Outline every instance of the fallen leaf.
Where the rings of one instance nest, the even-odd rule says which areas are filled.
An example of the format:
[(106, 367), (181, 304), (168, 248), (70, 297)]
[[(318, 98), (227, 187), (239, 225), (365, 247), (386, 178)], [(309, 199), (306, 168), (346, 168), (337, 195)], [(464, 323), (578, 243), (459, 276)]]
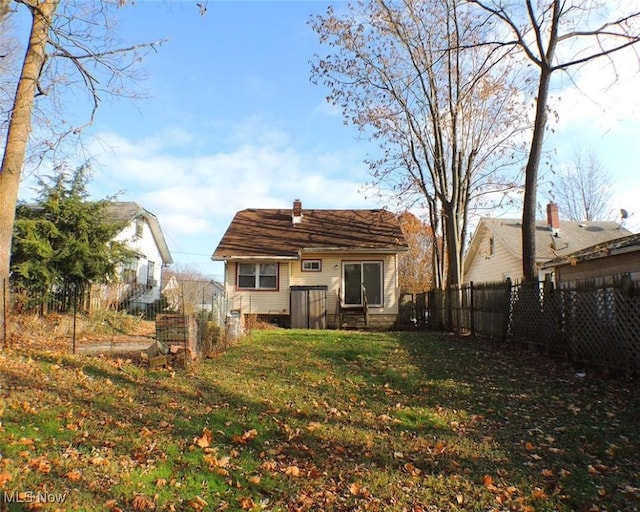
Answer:
[(275, 461), (271, 460), (267, 460), (262, 463), (261, 468), (266, 471), (272, 471), (270, 472), (276, 471), (277, 467), (277, 465)]
[(12, 476), (9, 472), (5, 471), (1, 473), (0, 474), (0, 487), (4, 487), (4, 485), (8, 482), (12, 480)]
[(134, 511), (139, 511), (152, 510), (154, 507), (154, 503), (148, 498), (142, 495), (136, 495), (133, 499), (131, 504)]
[(203, 499), (199, 496), (196, 496), (196, 497), (189, 501), (188, 504), (190, 508), (198, 512), (200, 512), (204, 510), (208, 505), (208, 503)]
[(81, 474), (78, 470), (73, 470), (65, 474), (65, 476), (68, 480), (73, 481), (77, 481), (81, 479)]
[(250, 430), (245, 432), (241, 435), (233, 437), (233, 441), (239, 444), (243, 444), (244, 445), (246, 444), (256, 437), (257, 437), (258, 433), (256, 429), (252, 429)]
[(497, 492), (498, 488), (494, 485), (492, 476), (488, 475), (483, 476), (483, 483), (484, 487), (488, 489), (491, 492)]
[(211, 431), (207, 428), (205, 427), (203, 430), (201, 437), (197, 438), (194, 440), (194, 444), (202, 448), (206, 448), (209, 447), (212, 439), (212, 435)]
[(296, 466), (288, 466), (285, 470), (285, 475), (292, 477), (299, 477), (300, 475), (300, 469)]
[(543, 490), (539, 488), (535, 488), (533, 492), (532, 493), (532, 497), (538, 499), (542, 499), (546, 498), (546, 494)]
[(322, 427), (322, 424), (318, 422), (311, 422), (306, 426), (306, 430), (310, 432), (313, 432), (318, 429)]
[(242, 497), (238, 500), (240, 507), (244, 510), (248, 510), (252, 509), (256, 507), (255, 503), (251, 497)]

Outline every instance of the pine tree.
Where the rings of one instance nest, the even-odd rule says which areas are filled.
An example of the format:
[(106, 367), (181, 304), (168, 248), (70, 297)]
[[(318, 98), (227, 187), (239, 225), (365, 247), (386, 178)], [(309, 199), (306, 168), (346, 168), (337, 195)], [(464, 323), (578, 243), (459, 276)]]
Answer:
[(34, 204), (19, 204), (16, 213), (11, 260), (12, 281), (16, 285), (34, 293), (45, 294), (59, 287), (76, 286), (113, 281), (117, 279), (118, 267), (132, 253), (121, 243), (113, 241), (113, 237), (125, 227), (125, 223), (112, 222), (106, 214), (106, 208), (115, 198), (111, 197), (96, 201), (88, 201), (87, 184), (91, 174), (90, 164), (85, 164), (70, 172), (66, 167), (57, 168), (55, 174), (38, 180), (38, 201)]

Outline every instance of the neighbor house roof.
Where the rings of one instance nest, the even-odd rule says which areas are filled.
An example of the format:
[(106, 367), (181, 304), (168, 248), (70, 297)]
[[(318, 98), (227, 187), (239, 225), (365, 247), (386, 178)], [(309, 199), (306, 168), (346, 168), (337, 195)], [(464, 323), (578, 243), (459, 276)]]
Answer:
[(120, 222), (131, 222), (138, 218), (143, 218), (147, 221), (163, 261), (163, 264), (168, 265), (174, 263), (158, 220), (156, 216), (135, 202), (109, 202), (107, 205), (107, 214), (113, 221)]
[[(593, 245), (602, 243), (631, 234), (627, 229), (612, 221), (593, 222), (561, 221), (556, 235), (550, 228), (546, 220), (537, 220), (535, 234), (536, 242), (536, 261), (540, 263), (554, 259)], [(481, 218), (474, 234), (465, 262), (465, 269), (479, 248), (479, 241), (486, 236), (493, 236), (502, 242), (509, 252), (518, 258), (522, 259), (522, 222), (517, 219)]]
[(577, 263), (589, 260), (602, 258), (607, 256), (640, 251), (640, 233), (637, 233), (597, 244), (551, 260), (544, 264), (542, 268), (548, 268), (568, 264)]
[(291, 209), (247, 209), (237, 212), (212, 256), (213, 260), (253, 258), (296, 259), (305, 251), (321, 252), (326, 251), (392, 252), (406, 251), (407, 247), (396, 215), (384, 209), (366, 210), (351, 210), (305, 209), (294, 223)]

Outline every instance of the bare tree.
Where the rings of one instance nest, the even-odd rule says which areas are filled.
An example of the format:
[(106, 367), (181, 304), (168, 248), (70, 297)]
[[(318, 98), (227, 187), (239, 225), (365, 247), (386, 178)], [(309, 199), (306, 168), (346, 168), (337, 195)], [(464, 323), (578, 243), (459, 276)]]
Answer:
[(585, 221), (605, 220), (610, 219), (612, 212), (611, 198), (612, 182), (611, 175), (593, 151), (585, 150), (581, 151), (575, 150), (571, 165), (562, 169), (557, 173), (550, 193), (557, 204), (562, 217), (574, 221)]
[(108, 45), (115, 43), (108, 26), (113, 7), (124, 4), (124, 1), (96, 2), (45, 0), (14, 0), (13, 7), (27, 9), (31, 16), (31, 29), (15, 90), (13, 105), (7, 115), (7, 129), (0, 175), (0, 282), (9, 276), (10, 249), (19, 185), (29, 144), (33, 143), (33, 112), (50, 102), (61, 108), (62, 94), (56, 91), (60, 86), (68, 92), (70, 87), (80, 86), (87, 91), (91, 106), (87, 118), (80, 124), (70, 123), (62, 117), (54, 117), (55, 109), (49, 110), (40, 129), (50, 128), (52, 132), (45, 149), (54, 150), (65, 135), (77, 134), (85, 123), (91, 123), (102, 96), (109, 93), (124, 94), (128, 77), (132, 76), (136, 63), (140, 58), (140, 50), (154, 48), (158, 42), (131, 46)]
[(525, 171), (525, 182), (522, 231), (523, 272), (525, 281), (537, 281), (535, 234), (535, 222), (538, 173), (548, 115), (548, 102), (552, 76), (557, 71), (569, 72), (597, 59), (608, 58), (615, 78), (615, 69), (612, 58), (613, 54), (631, 47), (640, 41), (640, 12), (636, 2), (617, 2), (593, 0), (527, 0), (523, 3), (505, 0), (467, 0), (489, 14), (490, 18), (500, 21), (510, 34), (496, 41), (496, 47), (513, 47), (519, 49), (529, 62), (536, 66), (538, 74), (535, 115), (528, 159)]
[(496, 173), (508, 144), (509, 136), (518, 130), (513, 79), (505, 70), (506, 54), (502, 49), (477, 46), (469, 50), (462, 48), (480, 40), (487, 29), (456, 0), (362, 0), (337, 12), (332, 7), (312, 20), (312, 27), (333, 52), (315, 59), (311, 78), (331, 89), (328, 101), (342, 108), (344, 119), (379, 142), (383, 157), (369, 162), (374, 188), (390, 195), (404, 210), (417, 204), (428, 210), (434, 233), (444, 231), (444, 255), (435, 247), (434, 261), (442, 267), (433, 274), (437, 286), (443, 286), (445, 281), (455, 285), (462, 281), (462, 257), (468, 206), (473, 195), (503, 186)]

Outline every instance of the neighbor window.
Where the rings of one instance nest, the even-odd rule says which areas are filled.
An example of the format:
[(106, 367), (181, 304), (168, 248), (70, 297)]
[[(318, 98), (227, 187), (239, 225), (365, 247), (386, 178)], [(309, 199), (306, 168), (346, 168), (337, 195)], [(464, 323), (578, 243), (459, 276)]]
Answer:
[(147, 286), (154, 287), (157, 283), (158, 282), (154, 279), (155, 269), (155, 262), (151, 261), (148, 262), (147, 281)]
[(310, 259), (306, 260), (302, 260), (302, 271), (321, 271), (321, 260), (317, 259)]
[(144, 220), (142, 217), (138, 217), (135, 221), (135, 237), (140, 239), (143, 235), (144, 225)]
[(383, 265), (381, 261), (368, 261), (364, 262), (343, 262), (344, 303), (348, 305), (361, 305), (364, 303), (363, 296), (363, 289), (366, 293), (366, 301), (369, 306), (383, 306)]
[(268, 289), (273, 290), (277, 289), (278, 279), (278, 263), (239, 263), (238, 268), (237, 286), (241, 289)]
[(137, 282), (138, 258), (132, 257), (134, 258), (129, 258), (123, 262), (122, 267), (122, 281), (125, 283)]

